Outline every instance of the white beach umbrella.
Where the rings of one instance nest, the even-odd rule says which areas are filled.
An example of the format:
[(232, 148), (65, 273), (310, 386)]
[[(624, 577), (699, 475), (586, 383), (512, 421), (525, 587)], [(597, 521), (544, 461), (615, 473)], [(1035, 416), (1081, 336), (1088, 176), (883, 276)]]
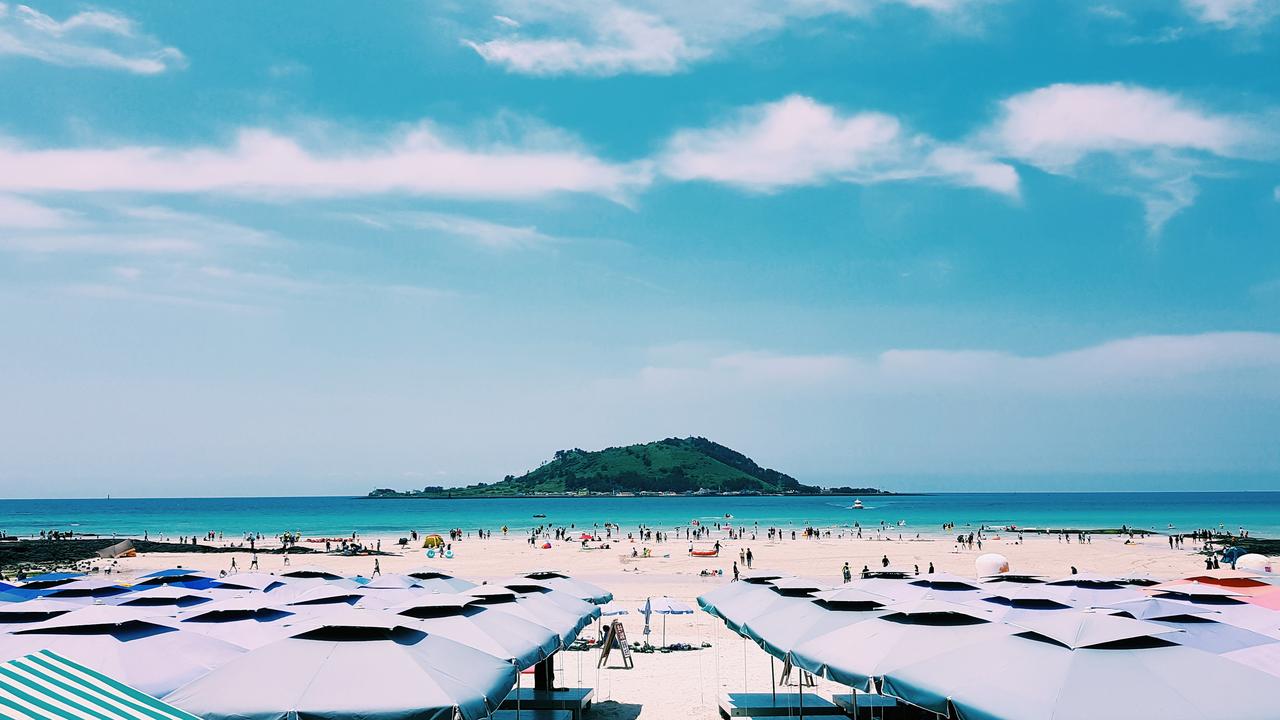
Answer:
[(208, 602), (211, 598), (210, 594), (206, 591), (190, 589), (166, 584), (151, 586), (108, 599), (116, 604), (131, 606), (188, 606)]
[(888, 671), (882, 682), (883, 691), (935, 712), (949, 713), (958, 720), (1006, 720), (1033, 718), (1040, 720), (1129, 720), (1136, 717), (1186, 720), (1217, 716), (1257, 720), (1274, 716), (1273, 701), (1280, 689), (1280, 680), (1235, 664), (1217, 656), (1162, 640), (1160, 629), (1150, 623), (1098, 613), (1073, 612), (1068, 618), (1056, 613), (1033, 629), (954, 649)]
[(222, 591), (242, 591), (249, 590), (269, 592), (285, 586), (291, 579), (265, 573), (250, 573), (233, 574), (216, 580), (216, 585), (210, 588), (210, 591), (216, 593)]
[(605, 604), (613, 599), (612, 593), (592, 583), (566, 575), (557, 571), (544, 570), (528, 573), (524, 577), (542, 582), (550, 589), (562, 591), (579, 599), (594, 604)]
[[(6, 635), (0, 645), (0, 660), (8, 660), (40, 650), (48, 650), (117, 679), (151, 695), (166, 693), (243, 653), (243, 648), (207, 636), (175, 630), (170, 621), (144, 620), (124, 620), (116, 623), (103, 614), (83, 619), (86, 625), (44, 625), (40, 628), (28, 628), (18, 633)], [(131, 608), (94, 606), (95, 610), (127, 611)]]
[(238, 598), (199, 605), (180, 612), (177, 617), (177, 626), (184, 631), (209, 636), (248, 649), (253, 649), (285, 637), (291, 625), (301, 620), (301, 616), (270, 603), (265, 596), (259, 593), (257, 597)]
[(874, 680), (894, 668), (913, 663), (950, 649), (978, 644), (1014, 631), (1009, 625), (987, 621), (979, 610), (963, 605), (932, 600), (918, 600), (886, 606), (876, 618), (847, 625), (804, 641), (792, 649), (791, 658), (795, 666), (846, 685), (871, 689)]
[(770, 611), (748, 619), (740, 628), (739, 633), (754, 641), (769, 654), (784, 660), (795, 647), (811, 639), (845, 626), (882, 616), (885, 611), (864, 605), (859, 609), (848, 609), (852, 604), (824, 606), (808, 598), (785, 598), (785, 602), (771, 605)]
[(428, 602), (412, 601), (390, 610), (413, 621), (413, 627), (464, 644), (513, 663), (520, 669), (525, 669), (551, 656), (560, 646), (559, 637), (547, 627), (510, 614), (473, 604), (474, 597), (454, 596), (451, 602)]
[(1257, 645), (1247, 648), (1223, 654), (1221, 657), (1280, 678), (1280, 643), (1273, 643), (1264, 645)]
[(705, 593), (696, 599), (702, 609), (712, 615), (719, 618), (732, 630), (736, 632), (744, 621), (759, 612), (762, 606), (775, 600), (780, 596), (770, 586), (763, 583), (731, 582)]
[(645, 616), (644, 635), (650, 635), (650, 619), (652, 614), (660, 614), (663, 618), (662, 647), (666, 647), (665, 637), (666, 631), (666, 619), (668, 615), (685, 614), (693, 614), (693, 608), (685, 602), (665, 596), (647, 598), (645, 604), (637, 610)]
[(251, 651), (166, 696), (165, 701), (209, 720), (293, 720), (301, 718), (364, 718), (372, 720), (476, 720), (490, 716), (516, 683), (515, 666), (457, 642), (406, 627), (406, 618), (376, 611), (336, 608), (330, 613), (298, 627), (298, 634)]

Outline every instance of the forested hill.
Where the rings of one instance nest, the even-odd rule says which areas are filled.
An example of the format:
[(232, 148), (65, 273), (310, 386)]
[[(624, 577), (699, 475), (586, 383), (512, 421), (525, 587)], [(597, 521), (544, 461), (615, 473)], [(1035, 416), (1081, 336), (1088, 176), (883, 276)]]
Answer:
[(390, 490), (375, 490), (369, 497), (475, 497), (543, 494), (658, 493), (719, 493), (816, 494), (820, 488), (800, 484), (795, 478), (775, 470), (763, 468), (741, 453), (702, 437), (676, 438), (591, 452), (580, 449), (561, 450), (538, 468), (518, 477), (509, 475), (500, 482), (489, 484), (481, 483), (463, 488), (430, 487), (407, 493)]

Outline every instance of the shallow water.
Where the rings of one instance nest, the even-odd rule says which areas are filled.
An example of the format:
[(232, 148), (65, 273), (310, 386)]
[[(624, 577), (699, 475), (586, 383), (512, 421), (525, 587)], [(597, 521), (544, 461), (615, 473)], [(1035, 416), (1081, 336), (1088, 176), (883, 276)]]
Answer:
[(287, 529), (307, 535), (392, 534), (417, 530), (496, 528), (505, 524), (515, 530), (543, 524), (587, 526), (613, 521), (624, 528), (646, 525), (658, 528), (689, 525), (690, 520), (730, 522), (735, 524), (802, 528), (809, 524), (826, 527), (860, 524), (865, 528), (879, 528), (882, 521), (891, 532), (940, 534), (943, 522), (954, 522), (960, 529), (984, 524), (997, 526), (1106, 528), (1124, 525), (1163, 532), (1216, 527), (1234, 532), (1243, 526), (1259, 537), (1280, 537), (1280, 492), (1161, 493), (1129, 492), (1121, 493), (964, 493), (862, 498), (866, 509), (853, 511), (850, 497), (709, 497), (434, 500), (370, 500), (348, 497), (305, 497), (149, 499), (0, 500), (0, 530), (26, 536), (47, 528), (110, 535), (186, 535), (217, 531), (231, 536), (251, 531), (272, 535)]

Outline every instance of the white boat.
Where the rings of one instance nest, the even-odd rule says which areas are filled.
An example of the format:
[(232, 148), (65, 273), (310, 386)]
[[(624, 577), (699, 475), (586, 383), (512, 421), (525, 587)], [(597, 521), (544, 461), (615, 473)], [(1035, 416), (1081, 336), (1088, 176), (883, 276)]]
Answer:
[(864, 509), (863, 503), (860, 499), (856, 499), (850, 509), (855, 510), (860, 510)]

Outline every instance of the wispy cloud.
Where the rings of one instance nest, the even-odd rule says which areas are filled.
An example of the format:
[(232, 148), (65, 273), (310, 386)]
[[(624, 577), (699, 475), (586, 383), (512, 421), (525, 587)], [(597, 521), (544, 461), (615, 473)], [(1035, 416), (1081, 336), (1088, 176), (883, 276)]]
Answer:
[(140, 31), (130, 19), (121, 15), (98, 10), (82, 11), (60, 21), (29, 6), (0, 3), (0, 55), (23, 56), (56, 65), (72, 67), (96, 67), (147, 75), (158, 74), (185, 65), (185, 58), (178, 49), (166, 46), (154, 38)]
[(301, 140), (269, 130), (244, 129), (229, 147), (116, 146), (39, 149), (0, 144), (0, 191), (35, 193), (55, 191), (72, 192), (213, 193), (279, 198), (358, 196), (389, 194), (467, 198), (526, 198), (561, 192), (592, 193), (623, 201), (632, 190), (649, 182), (645, 164), (615, 164), (565, 142), (563, 134), (540, 132), (512, 143), (469, 144), (447, 138), (440, 129), (425, 123), (362, 144), (337, 138), (319, 142), (319, 148), (305, 146)]
[[(86, 209), (75, 213), (36, 206), (39, 210), (13, 216), (28, 223), (17, 226), (21, 231), (0, 235), (0, 250), (35, 255), (70, 254), (108, 256), (183, 257), (209, 256), (227, 247), (264, 247), (280, 241), (270, 233), (214, 217), (156, 206), (127, 206)], [(5, 226), (4, 197), (0, 195), (0, 226)]]
[(1116, 192), (1136, 196), (1145, 204), (1148, 230), (1155, 235), (1171, 217), (1194, 202), (1198, 178), (1218, 172), (1213, 161), (1266, 157), (1275, 154), (1277, 140), (1264, 131), (1255, 118), (1209, 111), (1175, 94), (1138, 86), (1120, 84), (1098, 85), (1055, 84), (1010, 97), (1002, 102), (998, 120), (984, 132), (985, 143), (997, 154), (1030, 164), (1052, 173), (1084, 177), (1103, 184)]
[(1012, 392), (1041, 394), (1170, 391), (1191, 378), (1260, 370), (1268, 374), (1270, 391), (1280, 391), (1280, 334), (1263, 332), (1219, 332), (1189, 335), (1148, 335), (1118, 340), (1048, 355), (1022, 355), (992, 350), (890, 349), (874, 355), (789, 354), (761, 351), (739, 351), (707, 357), (694, 364), (650, 365), (641, 370), (638, 379), (649, 386), (677, 389), (686, 385), (730, 385), (745, 393), (752, 386), (773, 391), (804, 386), (820, 386), (873, 394), (922, 393), (947, 388), (966, 393)]
[(1198, 22), (1224, 29), (1235, 29), (1239, 28), (1256, 29), (1270, 22), (1280, 16), (1280, 4), (1272, 0), (1182, 0), (1183, 7)]
[(979, 8), (992, 4), (991, 0), (834, 0), (816, 3), (809, 0), (745, 0), (728, 6), (672, 0), (646, 0), (625, 4), (608, 0), (558, 0), (554, 2), (506, 1), (499, 4), (504, 13), (493, 16), (507, 31), (505, 35), (484, 40), (463, 40), (487, 62), (516, 73), (536, 75), (578, 74), (607, 76), (628, 73), (665, 75), (680, 72), (693, 63), (721, 54), (730, 46), (756, 36), (774, 33), (793, 22), (830, 17), (866, 17), (887, 6), (911, 7), (943, 21), (971, 28)]
[(49, 207), (21, 197), (9, 195), (0, 195), (0, 228), (19, 229), (45, 229), (66, 227), (74, 222), (75, 214), (65, 210)]
[(841, 182), (864, 184), (899, 180), (930, 179), (1017, 196), (1019, 180), (1015, 169), (975, 149), (942, 143), (926, 135), (911, 132), (894, 116), (873, 112), (845, 113), (804, 96), (791, 96), (776, 102), (747, 108), (725, 123), (704, 129), (679, 131), (669, 140), (658, 164), (664, 174), (679, 181), (700, 180), (724, 183), (760, 192), (770, 192), (790, 187)]
[(457, 239), (485, 249), (499, 251), (534, 248), (562, 244), (564, 239), (547, 234), (530, 225), (520, 226), (500, 223), (469, 216), (447, 213), (420, 211), (402, 211), (373, 215), (367, 214), (347, 215), (349, 219), (380, 229), (410, 229)]

